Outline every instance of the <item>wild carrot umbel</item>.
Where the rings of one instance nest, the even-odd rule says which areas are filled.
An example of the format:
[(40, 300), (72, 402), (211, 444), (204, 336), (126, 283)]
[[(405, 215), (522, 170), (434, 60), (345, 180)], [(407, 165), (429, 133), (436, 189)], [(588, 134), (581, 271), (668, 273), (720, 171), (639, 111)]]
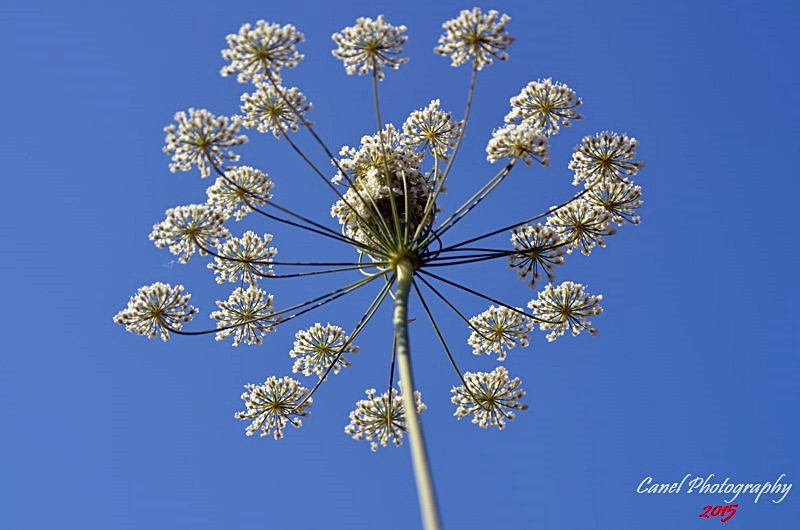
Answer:
[[(379, 89), (388, 69), (398, 69), (409, 60), (403, 56), (406, 26), (393, 26), (382, 17), (357, 19), (356, 25), (334, 34), (334, 57), (343, 60), (346, 72), (370, 77), (376, 128), (355, 147), (343, 146), (336, 155), (308, 118), (313, 106), (298, 88), (284, 85), (285, 72), (304, 59), (297, 47), (305, 38), (295, 27), (259, 21), (228, 37), (221, 74), (254, 86), (241, 97), (241, 116), (218, 117), (197, 108), (175, 114), (176, 123), (165, 128), (171, 172), (199, 169), (201, 177), (216, 176), (205, 203), (171, 208), (149, 237), (186, 263), (194, 254), (207, 255), (217, 283), (237, 286), (211, 315), (217, 327), (190, 332), (183, 328), (197, 313), (183, 287), (160, 283), (142, 287), (113, 319), (133, 333), (169, 340), (170, 335), (215, 335), (217, 340), (233, 339), (233, 346), (263, 344), (266, 334), (296, 318), (362, 289), (372, 289), (372, 299), (351, 331), (330, 323), (318, 323), (296, 333), (294, 344), (284, 361), (292, 361), (292, 373), (317, 379), (307, 384), (288, 376), (269, 376), (263, 384), (245, 384), (245, 410), (234, 415), (249, 422), (246, 433), (283, 438), (287, 424), (299, 428), (324, 382), (371, 352), (360, 352), (355, 341), (388, 297), (394, 304), (391, 371), (383, 390), (370, 388), (351, 414), (345, 432), (355, 439), (369, 441), (373, 450), (409, 436), (423, 519), (428, 529), (440, 526), (419, 416), (426, 408), (414, 383), (408, 328), (408, 298), (417, 297), (453, 370), (452, 402), (458, 419), (469, 415), (478, 426), (503, 428), (526, 407), (521, 382), (501, 366), (487, 372), (461, 372), (458, 359), (467, 353), (493, 355), (501, 362), (515, 348), (525, 348), (537, 326), (551, 341), (566, 333), (596, 332), (588, 318), (600, 315), (602, 296), (588, 294), (584, 285), (568, 281), (555, 285), (555, 271), (576, 248), (587, 255), (617, 231), (611, 224), (637, 223), (642, 190), (630, 180), (644, 165), (635, 159), (638, 142), (624, 134), (604, 132), (584, 138), (569, 163), (573, 184), (583, 188), (560, 205), (521, 215), (520, 221), (449, 243), (448, 232), (481, 204), (519, 165), (546, 167), (550, 164), (550, 143), (561, 128), (583, 119), (576, 109), (583, 103), (570, 86), (549, 79), (532, 81), (511, 99), (511, 112), (500, 118), (486, 145), (487, 161), (501, 164), (495, 174), (451, 212), (443, 213), (438, 200), (449, 186), (472, 110), (477, 74), (496, 60), (508, 60), (507, 48), (515, 40), (506, 32), (511, 17), (474, 8), (443, 24), (445, 31), (434, 51), (451, 59), (453, 66), (472, 64), (464, 112), (458, 120), (436, 100), (424, 103), (399, 126), (382, 121)], [(332, 196), (330, 215), (338, 221), (338, 228), (274, 201), (272, 180), (266, 172), (238, 163), (235, 148), (247, 141), (240, 128), (262, 132), (286, 143), (308, 167), (309, 180), (319, 180)], [(278, 260), (271, 233), (249, 230), (236, 237), (227, 227), (245, 218), (258, 217), (346, 245), (355, 251), (350, 261)], [(489, 260), (505, 261), (531, 289), (538, 287), (543, 273), (547, 282), (524, 310), (447, 277), (447, 268)], [(301, 303), (282, 305), (268, 290), (271, 281), (320, 275), (350, 276), (351, 280)], [(454, 346), (438, 322), (427, 300), (437, 298), (463, 321), (469, 332), (468, 345)], [(488, 309), (468, 318), (446, 294), (456, 289), (478, 298)], [(306, 134), (335, 168), (327, 175), (293, 138)], [(488, 247), (482, 241), (509, 237), (511, 245)]]

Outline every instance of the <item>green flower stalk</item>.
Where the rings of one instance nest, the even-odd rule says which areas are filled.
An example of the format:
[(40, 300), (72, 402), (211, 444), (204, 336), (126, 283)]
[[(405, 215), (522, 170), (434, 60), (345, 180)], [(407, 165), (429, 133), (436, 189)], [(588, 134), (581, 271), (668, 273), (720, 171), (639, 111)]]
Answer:
[[(185, 263), (194, 255), (208, 256), (216, 283), (236, 286), (210, 315), (216, 326), (191, 332), (183, 328), (198, 313), (184, 287), (158, 283), (140, 288), (113, 320), (134, 333), (167, 341), (173, 335), (215, 335), (217, 340), (232, 339), (233, 346), (264, 344), (265, 336), (290, 321), (366, 288), (374, 295), (350, 333), (338, 325), (318, 323), (297, 332), (289, 355), (295, 375), (317, 379), (308, 385), (288, 376), (268, 376), (263, 384), (246, 384), (245, 409), (234, 416), (250, 422), (245, 434), (283, 438), (286, 426), (300, 427), (324, 381), (351, 366), (359, 349), (355, 342), (388, 297), (393, 300), (392, 364), (385, 393), (371, 386), (350, 416), (344, 432), (357, 440), (368, 440), (373, 451), (391, 442), (398, 447), (407, 433), (423, 522), (427, 530), (440, 528), (435, 491), (419, 416), (426, 408), (414, 383), (408, 309), (411, 296), (417, 297), (454, 371), (453, 402), (457, 419), (469, 416), (478, 427), (504, 429), (526, 406), (521, 381), (500, 365), (487, 372), (462, 372), (458, 364), (465, 354), (495, 356), (502, 363), (515, 347), (527, 347), (537, 327), (550, 342), (567, 333), (597, 332), (588, 319), (600, 315), (602, 296), (589, 294), (584, 285), (568, 281), (555, 285), (555, 272), (576, 249), (587, 256), (617, 231), (612, 225), (638, 224), (642, 189), (631, 180), (644, 165), (636, 159), (637, 139), (608, 131), (585, 137), (569, 161), (573, 184), (584, 188), (562, 204), (461, 241), (448, 242), (445, 235), (489, 197), (520, 163), (542, 169), (551, 165), (550, 144), (562, 128), (585, 118), (575, 110), (583, 103), (570, 86), (549, 79), (532, 81), (510, 100), (511, 108), (486, 143), (487, 160), (501, 167), (442, 220), (438, 199), (445, 192), (469, 123), (478, 74), (496, 60), (508, 60), (507, 48), (515, 40), (505, 31), (511, 17), (474, 8), (447, 22), (435, 52), (450, 58), (453, 66), (471, 63), (471, 74), (463, 117), (459, 121), (436, 100), (411, 113), (400, 127), (382, 121), (379, 87), (389, 69), (401, 68), (408, 60), (403, 54), (407, 27), (391, 25), (384, 17), (358, 19), (355, 25), (335, 33), (333, 56), (343, 61), (346, 73), (370, 76), (376, 129), (362, 137), (358, 146), (343, 146), (336, 156), (307, 117), (313, 106), (298, 88), (283, 86), (284, 70), (296, 67), (303, 58), (297, 47), (305, 38), (295, 27), (258, 21), (228, 36), (221, 73), (255, 88), (241, 96), (241, 116), (219, 117), (199, 108), (179, 113), (165, 131), (171, 172), (197, 170), (202, 178), (217, 175), (207, 192), (208, 202), (167, 209), (165, 220), (153, 226), (150, 238)], [(339, 227), (280, 205), (273, 195), (274, 182), (265, 171), (238, 163), (236, 147), (248, 141), (241, 127), (280, 139), (307, 165), (310, 179), (317, 179), (333, 194), (330, 213)], [(272, 234), (248, 229), (236, 237), (229, 225), (255, 216), (343, 244), (356, 252), (350, 261), (278, 260)], [(532, 290), (545, 275), (547, 283), (523, 309), (446, 277), (447, 268), (491, 260), (505, 261)], [(349, 276), (351, 280), (308, 300), (287, 305), (268, 292), (272, 282), (318, 275)], [(427, 296), (437, 297), (463, 321), (470, 334), (466, 345), (455, 349), (428, 304)], [(307, 134), (336, 168), (333, 175), (325, 174), (293, 138)], [(458, 290), (478, 298), (487, 309), (470, 318), (448, 298), (447, 291)], [(503, 240), (505, 246), (487, 246), (491, 240)]]

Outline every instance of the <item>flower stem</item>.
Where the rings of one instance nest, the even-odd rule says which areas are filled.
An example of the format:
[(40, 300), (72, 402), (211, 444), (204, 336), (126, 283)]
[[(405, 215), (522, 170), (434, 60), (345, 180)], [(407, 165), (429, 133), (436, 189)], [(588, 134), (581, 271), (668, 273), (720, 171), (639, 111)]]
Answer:
[(404, 257), (397, 261), (395, 268), (397, 282), (396, 286), (394, 316), (394, 327), (397, 349), (397, 358), (400, 375), (400, 381), (404, 410), (405, 420), (410, 442), (413, 466), (420, 508), (425, 530), (440, 530), (440, 525), (436, 499), (421, 426), (416, 409), (408, 333), (408, 303), (414, 268), (410, 259)]

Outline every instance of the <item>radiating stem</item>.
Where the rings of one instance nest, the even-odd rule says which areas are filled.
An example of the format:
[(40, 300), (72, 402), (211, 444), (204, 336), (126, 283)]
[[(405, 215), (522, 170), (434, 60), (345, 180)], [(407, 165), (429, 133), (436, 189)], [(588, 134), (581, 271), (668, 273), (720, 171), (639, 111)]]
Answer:
[(395, 266), (397, 282), (396, 286), (394, 316), (394, 328), (397, 351), (397, 361), (399, 369), (405, 419), (411, 447), (412, 461), (423, 523), (426, 530), (440, 530), (440, 525), (436, 499), (421, 426), (417, 412), (414, 394), (415, 390), (412, 374), (408, 333), (408, 301), (413, 278), (413, 264), (409, 258), (402, 257)]

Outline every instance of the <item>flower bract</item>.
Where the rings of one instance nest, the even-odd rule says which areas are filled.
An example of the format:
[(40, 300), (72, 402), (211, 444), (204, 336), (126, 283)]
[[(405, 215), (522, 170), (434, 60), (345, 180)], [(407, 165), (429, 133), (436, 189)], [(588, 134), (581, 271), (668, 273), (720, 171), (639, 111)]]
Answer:
[(245, 384), (246, 391), (241, 396), (245, 403), (246, 410), (234, 414), (235, 419), (252, 420), (246, 429), (246, 435), (251, 436), (260, 430), (262, 437), (272, 434), (275, 440), (283, 439), (283, 431), (289, 423), (295, 428), (299, 428), (302, 424), (300, 417), (309, 416), (313, 398), (303, 400), (307, 392), (300, 382), (289, 377), (277, 378), (273, 376), (268, 378), (263, 385)]
[(227, 300), (215, 302), (221, 308), (210, 315), (212, 319), (217, 320), (217, 328), (221, 329), (216, 334), (216, 340), (220, 341), (229, 336), (233, 335), (233, 346), (238, 346), (242, 341), (249, 345), (256, 344), (262, 344), (264, 333), (275, 331), (275, 322), (272, 317), (273, 311), (273, 297), (251, 284), (247, 289), (236, 288)]
[(287, 88), (265, 81), (256, 82), (257, 91), (250, 94), (241, 95), (241, 110), (244, 114), (242, 118), (242, 125), (247, 128), (254, 128), (261, 132), (270, 132), (278, 139), (289, 130), (294, 132), (298, 131), (306, 113), (312, 108), (312, 104), (306, 101), (305, 96), (295, 87)]
[(527, 409), (527, 405), (519, 403), (526, 393), (520, 388), (521, 382), (519, 378), (510, 379), (506, 367), (500, 366), (491, 372), (479, 372), (475, 373), (467, 372), (463, 375), (466, 386), (454, 387), (451, 392), (453, 396), (451, 402), (458, 406), (454, 415), (459, 419), (472, 414), (472, 423), (484, 428), (497, 427), (501, 430), (505, 428), (507, 422), (515, 419), (516, 415), (515, 411)]
[(221, 176), (216, 179), (215, 183), (206, 190), (209, 204), (218, 207), (225, 212), (227, 216), (233, 215), (238, 222), (256, 207), (262, 206), (272, 197), (271, 190), (275, 185), (267, 174), (249, 166), (239, 166), (228, 170)]
[(553, 270), (556, 266), (564, 264), (564, 242), (558, 232), (551, 227), (538, 224), (523, 226), (512, 231), (511, 241), (515, 251), (509, 258), (509, 265), (517, 270), (520, 278), (525, 279), (530, 278), (529, 284), (532, 289), (541, 277), (541, 270), (546, 273), (548, 282), (552, 282), (555, 277)]
[(172, 208), (166, 211), (166, 219), (160, 223), (154, 225), (149, 237), (159, 249), (167, 247), (172, 254), (177, 255), (182, 263), (186, 263), (195, 252), (205, 255), (209, 248), (217, 245), (219, 240), (231, 236), (223, 224), (227, 217), (224, 211), (207, 204), (197, 204)]
[(501, 15), (496, 11), (492, 10), (487, 13), (483, 13), (480, 8), (476, 7), (471, 10), (462, 10), (457, 18), (448, 21), (443, 24), (446, 33), (439, 38), (439, 44), (435, 49), (436, 53), (450, 57), (452, 66), (459, 66), (471, 58), (475, 61), (475, 68), (480, 71), (484, 66), (491, 65), (494, 59), (507, 60), (508, 56), (505, 51), (508, 46), (514, 42), (514, 38), (506, 32), (506, 27), (511, 18), (506, 14)]
[(306, 375), (316, 374), (320, 378), (324, 377), (329, 368), (337, 375), (342, 368), (351, 366), (349, 361), (344, 357), (344, 353), (358, 353), (358, 347), (352, 344), (342, 328), (331, 324), (323, 325), (316, 323), (315, 325), (305, 330), (298, 331), (295, 336), (295, 341), (289, 356), (295, 359), (292, 371), (302, 373)]
[(240, 124), (239, 119), (213, 115), (208, 110), (190, 108), (187, 115), (184, 111), (176, 113), (174, 118), (178, 125), (172, 124), (164, 128), (166, 135), (163, 152), (171, 156), (172, 162), (169, 166), (171, 172), (190, 171), (192, 166), (197, 166), (203, 178), (210, 176), (213, 167), (220, 167), (227, 161), (236, 162), (240, 157), (230, 149), (248, 142), (247, 136), (237, 134)]
[(635, 176), (644, 165), (641, 161), (633, 161), (638, 143), (637, 139), (619, 133), (605, 131), (592, 136), (584, 137), (582, 143), (575, 148), (569, 168), (574, 171), (573, 185), (583, 182), (586, 187), (590, 188), (604, 180), (611, 179), (628, 180), (628, 177)]
[(335, 57), (343, 61), (346, 71), (350, 75), (357, 73), (362, 75), (373, 71), (379, 81), (384, 79), (383, 66), (395, 69), (408, 62), (408, 58), (402, 56), (402, 47), (408, 38), (405, 34), (406, 26), (394, 26), (386, 22), (384, 15), (380, 15), (374, 20), (367, 18), (358, 18), (354, 26), (344, 28), (340, 33), (333, 33), (332, 38), (338, 47), (332, 53)]
[(548, 137), (559, 132), (560, 126), (571, 126), (571, 120), (579, 120), (584, 118), (575, 110), (583, 101), (577, 97), (574, 91), (565, 84), (554, 82), (550, 79), (530, 82), (517, 96), (512, 97), (510, 101), (512, 109), (505, 117), (505, 121), (509, 123), (520, 123), (539, 130)]
[(169, 340), (169, 330), (180, 330), (183, 324), (190, 321), (199, 310), (188, 303), (192, 295), (184, 294), (185, 286), (179, 285), (174, 287), (168, 284), (158, 282), (153, 284), (139, 288), (136, 294), (130, 298), (126, 309), (119, 311), (114, 317), (114, 322), (125, 326), (128, 331), (151, 338), (159, 336), (165, 341)]
[(508, 351), (518, 344), (522, 347), (528, 346), (529, 340), (527, 334), (534, 328), (534, 321), (525, 315), (522, 309), (513, 310), (507, 307), (496, 307), (492, 305), (489, 309), (469, 320), (470, 326), (473, 330), (467, 342), (473, 347), (473, 351), (475, 355), (497, 353), (499, 361), (505, 360)]
[[(370, 442), (371, 450), (376, 452), (379, 446), (387, 446), (391, 440), (397, 447), (402, 444), (403, 435), (406, 430), (406, 423), (402, 395), (392, 387), (391, 394), (387, 391), (379, 396), (374, 388), (366, 391), (367, 399), (358, 401), (355, 410), (350, 413), (350, 422), (345, 428), (345, 433), (357, 440), (365, 439)], [(417, 391), (414, 395), (417, 413), (423, 412), (426, 408), (421, 399), (421, 394)]]
[(278, 253), (276, 248), (268, 246), (272, 240), (272, 235), (266, 233), (262, 238), (252, 231), (246, 231), (241, 238), (233, 237), (223, 242), (218, 249), (218, 255), (214, 257), (214, 262), (208, 264), (208, 268), (214, 271), (216, 275), (216, 282), (221, 284), (226, 282), (235, 283), (241, 282), (257, 287), (259, 278), (267, 277), (273, 275), (271, 262), (273, 257)]
[(528, 306), (533, 312), (539, 324), (540, 329), (544, 331), (551, 331), (547, 336), (547, 341), (553, 341), (569, 329), (574, 337), (585, 330), (592, 334), (597, 333), (588, 318), (602, 314), (602, 308), (599, 304), (602, 299), (602, 295), (592, 295), (586, 294), (584, 285), (566, 281), (557, 286), (549, 284), (538, 294), (538, 298), (531, 301)]
[(222, 76), (237, 74), (237, 81), (243, 83), (262, 77), (267, 77), (276, 81), (280, 79), (280, 73), (282, 69), (295, 67), (304, 56), (297, 49), (297, 44), (304, 42), (304, 35), (298, 31), (293, 25), (283, 25), (268, 23), (263, 20), (258, 20), (254, 29), (249, 23), (242, 26), (237, 34), (229, 34), (226, 39), (229, 47), (222, 51), (222, 58), (230, 62), (220, 70)]

